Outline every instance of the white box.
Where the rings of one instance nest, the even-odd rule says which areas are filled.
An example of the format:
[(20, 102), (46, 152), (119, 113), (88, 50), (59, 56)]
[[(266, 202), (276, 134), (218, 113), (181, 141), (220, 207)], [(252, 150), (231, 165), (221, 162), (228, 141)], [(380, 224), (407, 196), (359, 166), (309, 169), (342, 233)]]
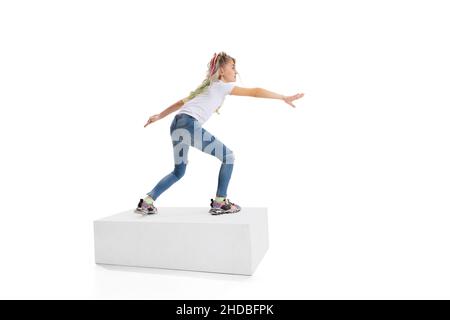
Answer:
[(118, 265), (172, 269), (248, 275), (252, 275), (268, 249), (268, 221), (267, 208), (242, 208), (239, 213), (214, 216), (208, 213), (208, 208), (178, 208), (160, 207), (158, 214), (143, 216), (131, 210), (94, 221), (95, 255), (95, 263)]

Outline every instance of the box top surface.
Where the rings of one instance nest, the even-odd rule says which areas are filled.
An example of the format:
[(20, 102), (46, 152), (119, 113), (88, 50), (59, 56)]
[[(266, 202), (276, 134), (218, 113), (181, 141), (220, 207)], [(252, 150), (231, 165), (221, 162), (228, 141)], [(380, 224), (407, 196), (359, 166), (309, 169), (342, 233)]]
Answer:
[(129, 210), (116, 214), (96, 220), (96, 221), (127, 222), (143, 222), (174, 223), (214, 223), (237, 224), (248, 224), (259, 221), (262, 219), (267, 219), (267, 208), (262, 207), (242, 208), (240, 212), (232, 214), (212, 215), (207, 211), (210, 209), (203, 207), (184, 207), (180, 208), (172, 207), (158, 207), (158, 213), (151, 215), (144, 215), (134, 212), (134, 210)]

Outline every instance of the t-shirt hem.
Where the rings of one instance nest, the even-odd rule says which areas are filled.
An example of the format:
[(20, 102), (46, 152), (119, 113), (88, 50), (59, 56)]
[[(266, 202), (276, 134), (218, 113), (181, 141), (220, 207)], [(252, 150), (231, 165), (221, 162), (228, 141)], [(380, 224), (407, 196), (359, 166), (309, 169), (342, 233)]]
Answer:
[(176, 114), (186, 114), (193, 117), (202, 124), (203, 122), (198, 118), (199, 117), (195, 115), (184, 111), (181, 111)]

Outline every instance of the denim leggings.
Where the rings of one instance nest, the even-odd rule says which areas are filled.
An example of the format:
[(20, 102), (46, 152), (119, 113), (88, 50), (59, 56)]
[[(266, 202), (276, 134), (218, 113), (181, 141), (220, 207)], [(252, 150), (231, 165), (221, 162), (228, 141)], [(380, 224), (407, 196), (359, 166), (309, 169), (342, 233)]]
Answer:
[(202, 128), (199, 122), (193, 117), (184, 113), (180, 113), (175, 116), (170, 127), (173, 148), (174, 162), (174, 167), (173, 171), (160, 180), (156, 186), (148, 194), (154, 201), (165, 191), (184, 176), (186, 168), (188, 155), (189, 147), (193, 146), (198, 149), (217, 158), (222, 162), (219, 173), (218, 180), (218, 184), (216, 196), (223, 197), (227, 197), (227, 190), (233, 169), (234, 160), (234, 156), (233, 152), (206, 130)]

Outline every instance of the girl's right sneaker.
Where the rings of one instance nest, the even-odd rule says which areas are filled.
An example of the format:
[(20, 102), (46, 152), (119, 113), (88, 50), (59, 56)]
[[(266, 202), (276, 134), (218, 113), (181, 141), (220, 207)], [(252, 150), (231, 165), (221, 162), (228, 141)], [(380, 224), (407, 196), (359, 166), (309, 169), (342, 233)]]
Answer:
[(236, 213), (240, 211), (241, 207), (240, 206), (229, 201), (229, 199), (226, 199), (222, 202), (216, 202), (215, 200), (211, 199), (211, 205), (210, 203), (211, 208), (209, 212), (213, 215), (228, 214)]
[(141, 198), (135, 210), (136, 213), (144, 214), (142, 215), (156, 214), (157, 212), (157, 208), (152, 204), (150, 205), (142, 199)]

